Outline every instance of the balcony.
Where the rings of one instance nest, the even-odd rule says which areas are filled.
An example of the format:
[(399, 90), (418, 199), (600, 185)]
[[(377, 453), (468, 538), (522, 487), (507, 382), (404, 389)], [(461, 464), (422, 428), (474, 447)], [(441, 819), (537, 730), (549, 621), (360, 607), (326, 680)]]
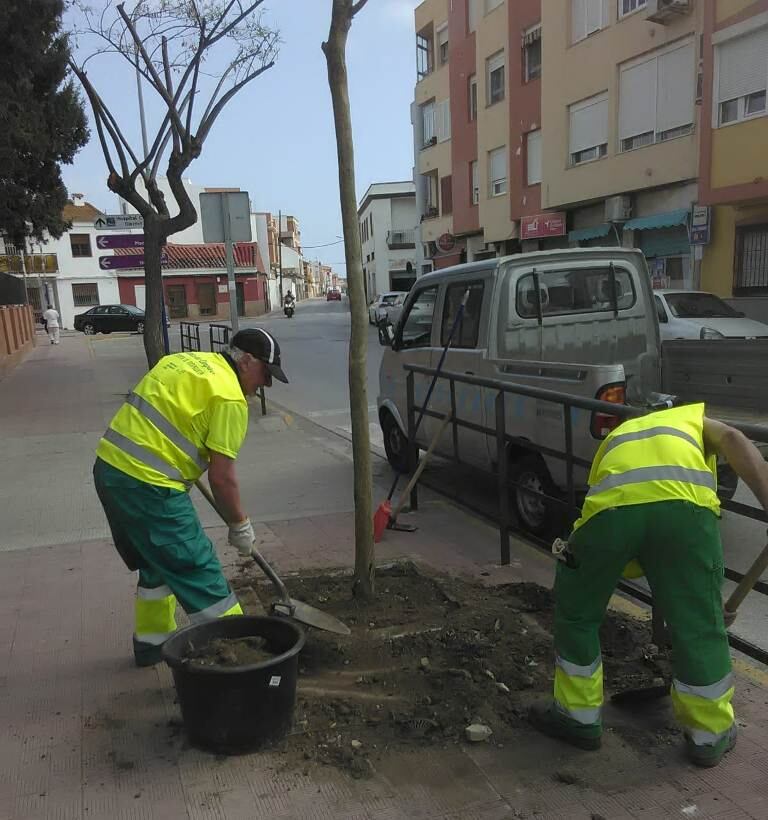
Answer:
[(391, 230), (387, 232), (387, 242), (388, 248), (392, 250), (397, 249), (415, 249), (415, 231), (411, 229), (409, 230)]

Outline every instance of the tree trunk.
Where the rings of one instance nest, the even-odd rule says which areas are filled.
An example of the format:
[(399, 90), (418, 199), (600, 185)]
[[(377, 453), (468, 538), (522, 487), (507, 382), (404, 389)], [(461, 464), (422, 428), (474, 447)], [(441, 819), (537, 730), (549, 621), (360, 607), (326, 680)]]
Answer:
[(345, 53), (347, 36), (353, 16), (351, 0), (333, 0), (331, 25), (328, 40), (323, 46), (328, 68), (328, 77), (333, 107), (336, 136), (340, 195), (351, 320), (351, 332), (349, 350), (349, 383), (354, 471), (355, 529), (355, 570), (354, 593), (363, 598), (372, 597), (374, 590), (375, 561), (373, 535), (372, 484), (367, 391), (367, 346), (368, 328), (355, 188), (354, 155)]
[(158, 217), (144, 217), (144, 261), (145, 283), (145, 312), (144, 345), (148, 366), (150, 370), (164, 355), (162, 320), (163, 295), (161, 258), (163, 243), (163, 238)]

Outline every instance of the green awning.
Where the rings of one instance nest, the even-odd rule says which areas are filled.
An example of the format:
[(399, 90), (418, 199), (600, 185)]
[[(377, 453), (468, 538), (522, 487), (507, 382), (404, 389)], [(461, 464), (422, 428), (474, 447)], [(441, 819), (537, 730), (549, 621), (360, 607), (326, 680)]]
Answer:
[(608, 235), (611, 230), (611, 223), (604, 223), (593, 227), (569, 231), (568, 238), (570, 242), (574, 242), (600, 238)]
[(670, 228), (687, 224), (689, 213), (689, 209), (679, 209), (672, 211), (656, 214), (649, 216), (632, 219), (624, 223), (624, 230), (648, 230)]

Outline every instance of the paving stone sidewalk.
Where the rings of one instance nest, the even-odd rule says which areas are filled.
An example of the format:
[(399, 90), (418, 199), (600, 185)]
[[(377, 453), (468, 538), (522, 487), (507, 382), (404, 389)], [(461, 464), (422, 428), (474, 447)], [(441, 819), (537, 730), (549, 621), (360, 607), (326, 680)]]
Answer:
[[(120, 398), (117, 386), (142, 364), (128, 361), (116, 345), (94, 346), (75, 336), (52, 350), (65, 352), (54, 361), (45, 346), (0, 384), (0, 438), (11, 447), (13, 470), (0, 478), (0, 518), (19, 522), (13, 532), (23, 534), (25, 518), (38, 543), (27, 548), (16, 537), (0, 551), (0, 820), (200, 818), (303, 818), (308, 820), (382, 818), (497, 820), (504, 818), (768, 818), (768, 695), (764, 673), (738, 660), (737, 707), (742, 734), (735, 749), (718, 769), (698, 770), (686, 763), (677, 744), (651, 755), (624, 739), (643, 720), (671, 722), (669, 704), (660, 703), (652, 715), (622, 715), (608, 708), (605, 745), (601, 753), (580, 753), (523, 728), (516, 744), (430, 748), (386, 758), (369, 780), (353, 780), (335, 769), (313, 766), (304, 771), (291, 770), (279, 752), (220, 758), (188, 747), (180, 727), (168, 668), (135, 669), (130, 662), (134, 576), (123, 567), (106, 537), (92, 534), (99, 525), (87, 473), (94, 442)], [(255, 418), (241, 469), (265, 554), (284, 573), (302, 568), (350, 566), (353, 553), (349, 443), (274, 408), (268, 418)], [(498, 535), (493, 528), (430, 493), (424, 493), (415, 534), (388, 533), (377, 554), (382, 561), (407, 556), (445, 570), (483, 578), (486, 583), (527, 579), (549, 584), (552, 568), (548, 559), (525, 545), (514, 543), (512, 566), (498, 567)], [(52, 477), (42, 495), (34, 481), (25, 484), (30, 503), (14, 510), (26, 443)], [(64, 510), (69, 503), (78, 505), (71, 528), (60, 526), (62, 538), (37, 523), (51, 508)], [(237, 568), (211, 511), (204, 518), (230, 573)], [(386, 485), (388, 469), (377, 465), (377, 496)], [(569, 785), (556, 777), (563, 769), (580, 775)], [(59, 400), (51, 402), (51, 378)], [(8, 532), (0, 524), (0, 548)]]

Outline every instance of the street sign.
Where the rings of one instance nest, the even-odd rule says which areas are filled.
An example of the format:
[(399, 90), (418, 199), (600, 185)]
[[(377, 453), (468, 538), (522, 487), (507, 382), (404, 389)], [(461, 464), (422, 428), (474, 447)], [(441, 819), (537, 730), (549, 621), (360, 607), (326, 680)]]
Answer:
[(94, 222), (94, 227), (98, 229), (108, 230), (125, 229), (142, 229), (144, 224), (143, 217), (139, 214), (106, 214), (96, 218)]
[[(200, 194), (200, 217), (204, 243), (220, 243), (228, 240), (232, 242), (250, 242), (252, 238), (250, 222), (250, 204), (248, 192), (243, 191), (237, 192), (213, 192)], [(229, 221), (229, 237), (227, 234), (224, 223), (227, 213)]]
[(523, 240), (550, 237), (562, 236), (565, 234), (566, 216), (565, 212), (554, 212), (521, 218), (520, 227), (520, 239)]
[(707, 206), (694, 205), (692, 210), (691, 219), (690, 241), (691, 245), (704, 245), (709, 244), (711, 232), (711, 209)]
[(99, 257), (99, 266), (101, 270), (108, 270), (132, 268), (144, 268), (144, 254), (141, 255), (111, 256), (103, 256)]
[(99, 235), (95, 238), (98, 249), (131, 248), (144, 248), (144, 234), (113, 234), (111, 235)]

